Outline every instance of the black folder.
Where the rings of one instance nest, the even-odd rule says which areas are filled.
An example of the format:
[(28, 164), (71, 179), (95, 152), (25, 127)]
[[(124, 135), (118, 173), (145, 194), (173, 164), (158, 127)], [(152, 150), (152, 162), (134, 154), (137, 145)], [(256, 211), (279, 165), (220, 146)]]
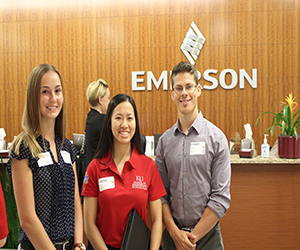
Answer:
[(150, 245), (150, 238), (151, 232), (150, 230), (136, 211), (137, 210), (133, 209), (130, 212), (125, 231), (123, 239), (122, 244), (121, 250), (148, 250)]

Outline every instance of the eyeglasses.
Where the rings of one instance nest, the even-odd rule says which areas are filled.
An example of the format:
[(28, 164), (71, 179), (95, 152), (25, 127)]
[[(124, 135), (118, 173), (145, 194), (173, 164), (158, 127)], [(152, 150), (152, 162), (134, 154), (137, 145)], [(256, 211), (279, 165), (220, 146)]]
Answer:
[(177, 87), (173, 88), (173, 92), (174, 90), (176, 94), (181, 94), (183, 91), (184, 88), (186, 92), (189, 93), (193, 93), (193, 92), (197, 86), (198, 85), (188, 85), (184, 87), (182, 86), (175, 86)]

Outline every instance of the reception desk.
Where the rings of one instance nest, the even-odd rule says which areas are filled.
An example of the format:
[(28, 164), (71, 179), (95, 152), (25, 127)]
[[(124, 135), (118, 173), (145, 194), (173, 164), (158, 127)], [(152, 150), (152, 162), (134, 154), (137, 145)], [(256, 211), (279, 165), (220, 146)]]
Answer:
[[(220, 221), (225, 249), (230, 250), (264, 250), (269, 249), (276, 250), (289, 249), (287, 250), (299, 249), (300, 241), (300, 159), (282, 159), (277, 157), (264, 159), (259, 156), (254, 158), (241, 158), (237, 155), (233, 155), (231, 158), (232, 176), (231, 181), (231, 192), (232, 200), (231, 205), (225, 216)], [(3, 162), (7, 162), (8, 158), (5, 158)]]
[(290, 249), (300, 249), (300, 221), (299, 217), (300, 213), (300, 159), (282, 159), (277, 157), (269, 158), (262, 158), (259, 156), (251, 159), (247, 158), (240, 158), (236, 154), (231, 157), (232, 174), (231, 183), (231, 190), (232, 202), (230, 207), (226, 214), (220, 221), (224, 242), (225, 249), (232, 250), (242, 250)]

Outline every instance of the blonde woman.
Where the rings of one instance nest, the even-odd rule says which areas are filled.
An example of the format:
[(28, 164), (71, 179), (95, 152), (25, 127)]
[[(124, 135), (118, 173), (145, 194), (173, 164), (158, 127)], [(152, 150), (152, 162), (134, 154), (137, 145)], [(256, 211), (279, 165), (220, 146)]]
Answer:
[[(108, 106), (110, 95), (109, 87), (106, 81), (102, 79), (99, 79), (90, 83), (87, 89), (86, 93), (87, 99), (91, 107), (89, 112), (87, 115), (85, 131), (85, 145), (86, 149), (85, 154), (86, 152), (85, 164), (82, 166), (79, 167), (85, 167), (82, 169), (78, 172), (78, 180), (80, 193), (81, 193), (81, 189), (83, 182), (83, 180), (87, 167), (92, 160), (98, 144), (100, 137), (105, 116), (106, 111)], [(89, 245), (84, 233), (84, 242), (88, 245), (87, 248), (89, 250), (93, 249), (90, 243)]]
[(87, 95), (87, 99), (91, 107), (89, 112), (87, 115), (85, 132), (86, 134), (86, 168), (92, 160), (97, 147), (102, 129), (103, 124), (106, 111), (108, 106), (110, 95), (109, 87), (107, 83), (103, 79), (99, 79), (93, 82), (88, 86), (86, 94)]
[(22, 123), (23, 130), (14, 141), (11, 147), (10, 156), (7, 166), (8, 170), (11, 175), (14, 186), (14, 192), (20, 221), (19, 248), (27, 250), (34, 249), (68, 249), (86, 249), (82, 243), (82, 214), (75, 168), (76, 150), (69, 140), (65, 139), (65, 115), (63, 83), (59, 72), (54, 66), (47, 64), (41, 64), (32, 70), (27, 87), (27, 94)]

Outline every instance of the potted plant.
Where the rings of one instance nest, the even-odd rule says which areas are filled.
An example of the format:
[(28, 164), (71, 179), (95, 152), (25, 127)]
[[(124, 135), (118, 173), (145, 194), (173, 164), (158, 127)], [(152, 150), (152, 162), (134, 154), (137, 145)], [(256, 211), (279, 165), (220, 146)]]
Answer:
[(267, 128), (264, 134), (270, 130), (271, 137), (273, 137), (275, 128), (280, 129), (281, 133), (278, 138), (278, 153), (279, 157), (286, 158), (300, 158), (300, 139), (298, 139), (298, 131), (300, 127), (300, 119), (299, 114), (300, 110), (298, 111), (294, 110), (299, 106), (295, 101), (295, 97), (293, 97), (293, 93), (291, 93), (286, 97), (285, 102), (282, 102), (283, 108), (279, 113), (269, 112), (265, 112), (260, 115), (257, 119), (255, 126), (256, 127), (261, 116), (265, 114), (272, 114), (273, 118), (271, 124), (271, 126)]

